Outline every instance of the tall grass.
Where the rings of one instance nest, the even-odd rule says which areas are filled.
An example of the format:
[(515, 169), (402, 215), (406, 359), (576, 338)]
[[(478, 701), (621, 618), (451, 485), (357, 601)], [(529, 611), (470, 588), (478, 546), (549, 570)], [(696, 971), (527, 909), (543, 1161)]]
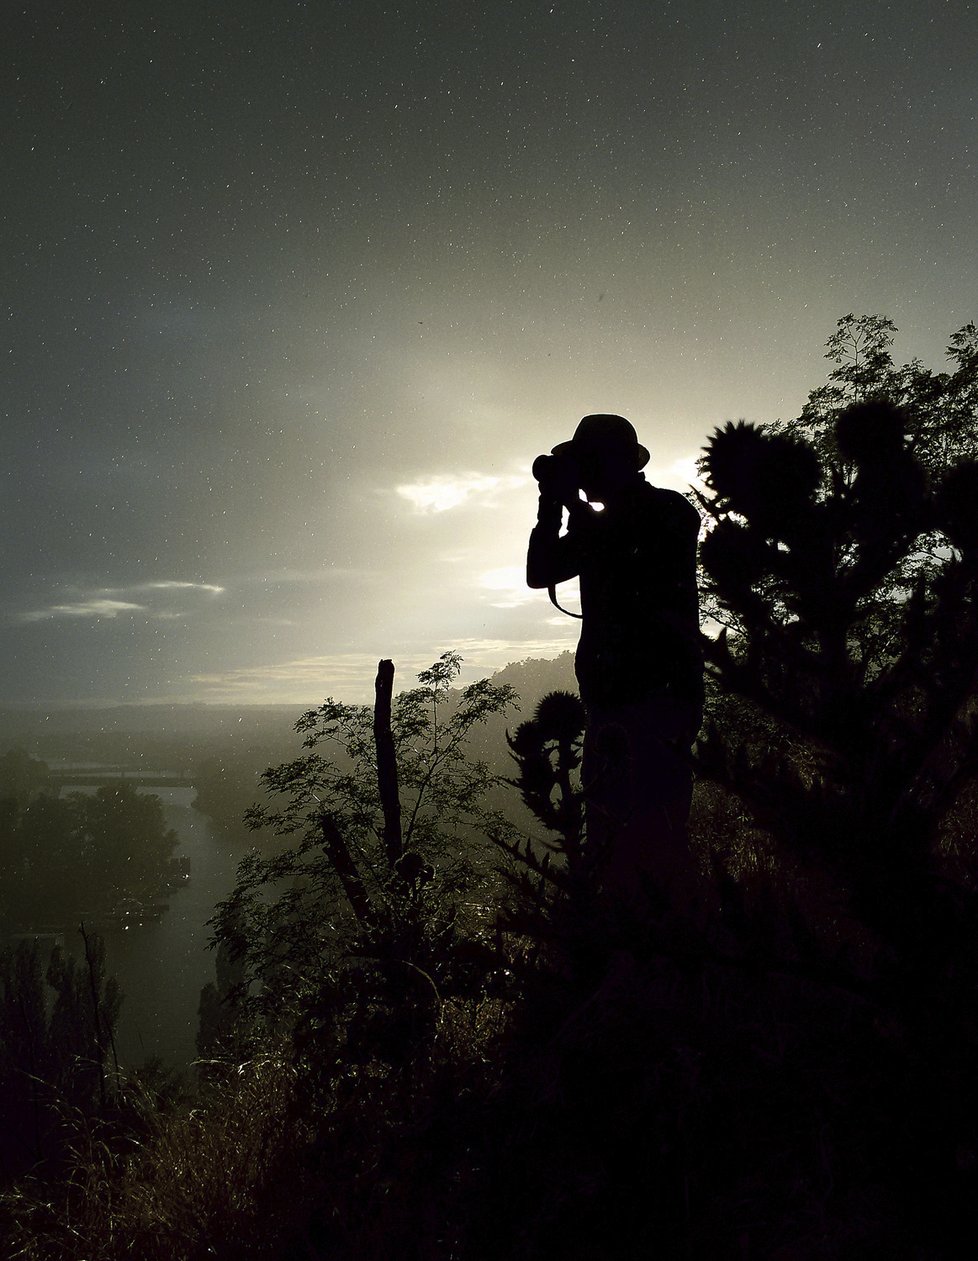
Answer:
[(120, 1261), (124, 1258), (169, 1261), (185, 1258), (254, 1256), (268, 1235), (266, 1226), (296, 1190), (285, 1185), (290, 1168), (298, 1168), (306, 1127), (295, 1106), (295, 1075), (282, 1056), (269, 1054), (240, 1064), (210, 1062), (210, 1079), (196, 1104), (160, 1112), (154, 1100), (133, 1081), (123, 1087), (127, 1118), (106, 1122), (70, 1108), (61, 1110), (65, 1149), (58, 1178), (35, 1176), (22, 1181), (3, 1197), (2, 1212), (7, 1223), (9, 1261)]

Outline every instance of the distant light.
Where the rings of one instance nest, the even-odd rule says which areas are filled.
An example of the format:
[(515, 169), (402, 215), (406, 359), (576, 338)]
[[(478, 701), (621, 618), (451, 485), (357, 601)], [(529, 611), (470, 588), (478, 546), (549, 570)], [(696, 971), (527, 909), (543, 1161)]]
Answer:
[(523, 486), (527, 480), (524, 475), (513, 475), (499, 476), (475, 473), (437, 475), (414, 483), (396, 486), (396, 493), (411, 503), (415, 510), (421, 513), (440, 513), (455, 508), (476, 497), (483, 500), (490, 499), (497, 492)]
[(520, 566), (504, 566), (484, 572), (479, 578), (479, 586), (492, 593), (491, 606), (498, 608), (515, 608), (536, 598), (538, 593), (528, 588), (524, 569)]

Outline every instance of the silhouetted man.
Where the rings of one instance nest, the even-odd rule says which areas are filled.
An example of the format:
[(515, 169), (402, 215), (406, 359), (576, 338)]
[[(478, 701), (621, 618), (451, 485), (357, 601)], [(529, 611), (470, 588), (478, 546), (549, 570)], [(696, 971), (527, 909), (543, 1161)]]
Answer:
[[(532, 588), (549, 588), (552, 601), (556, 584), (579, 575), (583, 625), (576, 657), (576, 674), (588, 717), (582, 772), (589, 847), (603, 853), (603, 887), (625, 900), (634, 902), (646, 874), (664, 891), (689, 868), (686, 828), (692, 789), (690, 747), (699, 728), (702, 704), (702, 660), (699, 642), (696, 560), (699, 514), (681, 494), (649, 485), (641, 471), (650, 455), (624, 417), (602, 414), (583, 417), (573, 437), (533, 464), (540, 487), (538, 522), (530, 535), (526, 579)], [(560, 534), (565, 507), (568, 515), (566, 533)]]

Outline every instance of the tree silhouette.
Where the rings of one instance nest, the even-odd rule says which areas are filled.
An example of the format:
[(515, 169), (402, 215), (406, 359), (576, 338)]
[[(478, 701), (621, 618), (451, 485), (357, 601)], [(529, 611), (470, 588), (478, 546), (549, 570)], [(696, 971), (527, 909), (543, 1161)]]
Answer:
[(561, 691), (548, 693), (539, 701), (532, 718), (522, 722), (507, 740), (519, 776), (510, 783), (519, 789), (525, 805), (550, 834), (543, 842), (550, 853), (538, 859), (531, 844), (503, 834), (497, 839), (504, 849), (540, 875), (561, 879), (550, 871), (549, 854), (561, 855), (564, 884), (578, 884), (593, 872), (584, 834), (583, 797), (573, 777), (580, 767), (583, 737), (586, 721), (584, 706), (577, 696)]
[(856, 316), (851, 313), (841, 318), (826, 345), (826, 358), (834, 364), (826, 384), (812, 391), (798, 419), (773, 425), (771, 430), (803, 436), (823, 458), (835, 459), (834, 428), (839, 411), (855, 403), (884, 399), (907, 410), (912, 422), (906, 444), (925, 468), (936, 473), (962, 460), (978, 457), (978, 434), (975, 429), (975, 417), (978, 406), (978, 327), (972, 321), (951, 335), (946, 352), (949, 370), (935, 373), (915, 358), (903, 366), (894, 364), (891, 353), (896, 324), (881, 315)]
[(57, 1156), (65, 1141), (63, 1118), (67, 1109), (80, 1118), (105, 1117), (118, 1094), (119, 1074), (115, 1054), (114, 1037), (123, 998), (115, 978), (106, 975), (104, 941), (97, 935), (90, 935), (81, 927), (86, 960), (81, 964), (58, 947), (49, 956), (46, 969), (39, 942), (22, 940), (14, 947), (0, 953), (0, 1115), (5, 1119), (0, 1131), (0, 1189), (5, 1179), (43, 1159)]
[(44, 762), (34, 759), (22, 749), (14, 747), (0, 757), (0, 801), (13, 800), (19, 809), (25, 808), (38, 793), (45, 790), (48, 782), (49, 768)]
[(714, 432), (700, 466), (709, 492), (699, 497), (709, 519), (701, 554), (707, 603), (721, 627), (706, 649), (716, 710), (700, 750), (701, 772), (724, 784), (745, 803), (751, 818), (805, 865), (828, 876), (847, 902), (849, 913), (874, 936), (877, 965), (905, 1001), (937, 1010), (964, 999), (954, 986), (974, 984), (963, 962), (978, 962), (969, 893), (978, 878), (978, 856), (968, 835), (978, 777), (975, 719), (978, 678), (978, 375), (975, 326), (969, 325), (951, 340), (957, 371), (936, 378), (916, 363), (896, 370), (886, 350), (893, 325), (879, 317), (848, 317), (828, 344), (837, 367), (827, 388), (815, 391), (798, 421), (767, 427), (731, 422)]
[(0, 799), (0, 919), (10, 926), (28, 928), (43, 924), (68, 925), (83, 916), (115, 909), (124, 896), (152, 900), (177, 879), (181, 868), (173, 856), (179, 842), (175, 830), (167, 828), (160, 797), (141, 793), (128, 783), (100, 786), (94, 794), (74, 793), (63, 799), (41, 791), (23, 806), (14, 798)]
[(496, 778), (485, 764), (467, 756), (467, 739), (473, 728), (514, 703), (513, 689), (482, 680), (453, 692), (461, 666), (460, 655), (448, 652), (418, 676), (419, 686), (392, 697), (393, 665), (382, 661), (377, 672), (377, 702), (373, 708), (328, 701), (297, 720), (306, 752), (295, 760), (266, 770), (261, 779), (270, 800), (248, 812), (250, 826), (271, 828), (287, 846), (269, 859), (255, 853), (240, 864), (236, 890), (216, 909), (215, 938), (240, 965), (243, 984), (255, 1007), (279, 1018), (291, 1001), (298, 1028), (311, 1019), (318, 1029), (340, 1017), (348, 1002), (370, 1017), (394, 1007), (407, 979), (427, 1003), (459, 960), (453, 950), (462, 891), (474, 882), (471, 841), (483, 834), (488, 821), (483, 797)]
[[(978, 868), (974, 821), (978, 798), (978, 334), (971, 324), (951, 338), (952, 373), (932, 374), (916, 361), (897, 369), (888, 355), (893, 325), (883, 318), (849, 315), (828, 344), (836, 368), (796, 421), (769, 426), (728, 423), (713, 434), (701, 463), (708, 530), (701, 546), (704, 602), (717, 624), (706, 646), (713, 715), (699, 749), (700, 773), (724, 786), (778, 855), (832, 895), (833, 922), (795, 904), (779, 934), (727, 879), (723, 892), (744, 943), (852, 986), (879, 1009), (881, 1089), (890, 1145), (893, 1183), (935, 1231), (961, 1229), (966, 1211), (959, 1152), (971, 1149), (970, 1116), (976, 1103), (971, 1064), (977, 1037), (978, 925), (974, 907)], [(910, 1174), (914, 1162), (930, 1168), (927, 1180)]]

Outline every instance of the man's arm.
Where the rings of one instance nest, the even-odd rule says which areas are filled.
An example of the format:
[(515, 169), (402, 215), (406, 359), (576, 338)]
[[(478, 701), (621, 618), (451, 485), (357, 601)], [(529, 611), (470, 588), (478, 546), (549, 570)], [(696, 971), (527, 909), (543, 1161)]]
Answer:
[(559, 499), (541, 493), (539, 503), (537, 524), (530, 533), (526, 572), (528, 586), (534, 589), (545, 589), (578, 575), (580, 571), (580, 538), (577, 533), (584, 519), (594, 515), (589, 506), (578, 499), (569, 508), (569, 532), (560, 537), (563, 505)]

